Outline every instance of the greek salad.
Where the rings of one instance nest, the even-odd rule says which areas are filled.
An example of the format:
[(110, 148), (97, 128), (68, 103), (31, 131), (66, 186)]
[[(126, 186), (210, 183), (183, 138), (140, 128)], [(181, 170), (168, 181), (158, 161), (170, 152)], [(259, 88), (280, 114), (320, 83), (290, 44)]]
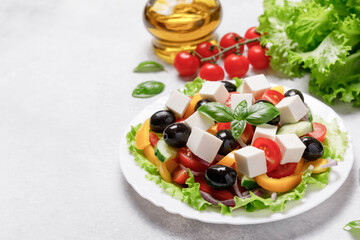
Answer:
[(135, 161), (148, 172), (147, 178), (156, 182), (169, 194), (199, 210), (203, 210), (210, 206), (220, 207), (223, 214), (229, 214), (235, 209), (242, 207), (247, 211), (268, 208), (275, 212), (284, 210), (286, 201), (299, 199), (303, 197), (308, 184), (327, 185), (331, 168), (343, 159), (347, 145), (347, 134), (340, 130), (335, 119), (329, 123), (311, 113), (311, 106), (307, 106), (305, 97), (299, 90), (293, 89), (285, 91), (283, 86), (271, 87), (264, 74), (226, 81), (206, 81), (199, 78), (186, 84), (184, 89), (172, 91), (163, 109), (154, 113), (143, 123), (133, 127), (127, 136), (130, 151), (135, 157)]

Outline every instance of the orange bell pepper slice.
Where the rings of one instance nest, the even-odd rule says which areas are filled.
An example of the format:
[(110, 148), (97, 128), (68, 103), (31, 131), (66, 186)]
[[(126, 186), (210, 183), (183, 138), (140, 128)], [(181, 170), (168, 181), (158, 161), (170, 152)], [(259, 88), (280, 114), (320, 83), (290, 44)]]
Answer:
[(202, 99), (198, 93), (197, 92), (191, 100), (183, 116), (184, 120), (185, 119), (192, 115), (195, 111), (195, 106), (198, 101)]
[(139, 150), (143, 150), (146, 146), (150, 145), (149, 135), (150, 127), (149, 119), (147, 119), (139, 129), (136, 134), (135, 138), (135, 142), (136, 146)]

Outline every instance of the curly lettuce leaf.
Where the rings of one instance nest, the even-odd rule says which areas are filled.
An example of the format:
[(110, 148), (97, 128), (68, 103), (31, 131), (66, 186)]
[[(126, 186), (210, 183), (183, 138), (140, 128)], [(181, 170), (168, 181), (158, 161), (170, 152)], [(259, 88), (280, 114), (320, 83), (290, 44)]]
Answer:
[(343, 157), (346, 151), (348, 143), (348, 137), (346, 132), (342, 132), (339, 128), (339, 126), (336, 119), (332, 119), (332, 121), (328, 122), (316, 115), (314, 121), (317, 122), (321, 123), (325, 125), (327, 130), (326, 135), (326, 137), (323, 143), (324, 149), (323, 159), (324, 158), (328, 158), (333, 159), (339, 161), (343, 161), (344, 159)]
[(296, 7), (294, 13), (293, 24), (288, 24), (286, 28), (286, 32), (289, 37), (290, 38), (298, 43), (300, 48), (304, 51), (309, 51), (315, 49), (322, 41), (335, 27), (337, 23), (337, 16), (332, 5), (325, 7), (313, 2), (306, 2), (308, 3), (303, 3)]
[(183, 93), (188, 96), (189, 96), (193, 97), (202, 87), (203, 84), (205, 80), (204, 80), (199, 77), (197, 77), (192, 81), (185, 84), (184, 89), (185, 90), (181, 91)]
[[(349, 45), (353, 47), (354, 48), (360, 41), (360, 18), (355, 15), (356, 14), (352, 14), (348, 16), (344, 19), (344, 20), (339, 27), (339, 31), (345, 34), (346, 36), (349, 40)], [(360, 3), (359, 1), (359, 5), (360, 7)]]

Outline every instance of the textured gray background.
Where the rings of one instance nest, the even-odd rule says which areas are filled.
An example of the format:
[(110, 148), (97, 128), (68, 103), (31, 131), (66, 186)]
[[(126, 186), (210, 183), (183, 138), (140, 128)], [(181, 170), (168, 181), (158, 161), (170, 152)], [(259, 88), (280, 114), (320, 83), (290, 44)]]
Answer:
[[(152, 52), (150, 42), (151, 37), (144, 28), (141, 18), (145, 1), (93, 0), (0, 0), (0, 217), (0, 239), (310, 239), (352, 239), (351, 235), (341, 228), (349, 221), (360, 218), (359, 166), (358, 161), (359, 150), (360, 118), (359, 109), (353, 109), (347, 105), (339, 105), (334, 108), (343, 118), (352, 138), (355, 149), (355, 163), (347, 182), (329, 200), (312, 210), (287, 220), (266, 224), (247, 226), (214, 225), (186, 219), (166, 212), (140, 197), (124, 179), (119, 164), (118, 147), (123, 129), (142, 107), (154, 101), (157, 97), (150, 99), (133, 99), (130, 93), (138, 83), (147, 80), (161, 80), (167, 85), (162, 95), (168, 94), (172, 88), (180, 88), (184, 83), (171, 66), (167, 66), (167, 72), (144, 74), (136, 74), (131, 71), (141, 60), (157, 59)], [(258, 24), (257, 18), (263, 11), (260, 0), (251, 1), (227, 0), (223, 2), (223, 20), (218, 30), (219, 35), (232, 31), (244, 34), (247, 28)], [(270, 76), (270, 81), (301, 89), (307, 93), (307, 80), (295, 81)]]

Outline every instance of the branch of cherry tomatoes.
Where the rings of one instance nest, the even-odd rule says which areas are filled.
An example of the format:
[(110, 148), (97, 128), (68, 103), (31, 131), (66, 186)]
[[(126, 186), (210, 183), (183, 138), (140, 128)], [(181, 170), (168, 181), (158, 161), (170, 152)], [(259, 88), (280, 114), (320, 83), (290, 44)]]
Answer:
[[(174, 66), (180, 75), (185, 76), (195, 75), (200, 67), (199, 76), (204, 79), (211, 81), (223, 80), (226, 72), (230, 78), (238, 77), (239, 78), (245, 76), (251, 64), (254, 69), (266, 69), (269, 65), (270, 59), (265, 53), (267, 49), (262, 47), (260, 44), (260, 39), (261, 35), (256, 31), (256, 27), (251, 27), (246, 32), (244, 38), (235, 33), (228, 33), (223, 36), (220, 41), (219, 46), (208, 42), (203, 42), (197, 45), (196, 50), (189, 52), (181, 52), (177, 54), (174, 60)], [(220, 56), (224, 56), (224, 69), (216, 63)], [(245, 44), (248, 48), (247, 57), (243, 55)]]

